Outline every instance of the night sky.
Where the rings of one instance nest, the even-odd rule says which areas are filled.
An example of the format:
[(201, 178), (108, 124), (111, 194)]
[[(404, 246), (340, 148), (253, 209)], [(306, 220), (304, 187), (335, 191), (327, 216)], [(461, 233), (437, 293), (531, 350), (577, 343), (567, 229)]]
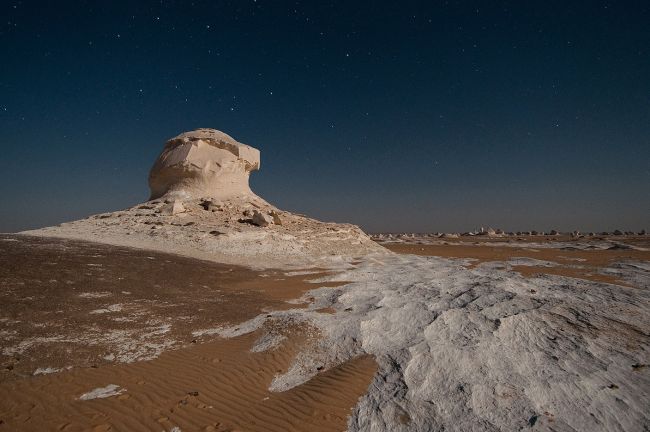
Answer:
[(0, 2), (0, 232), (49, 225), (130, 206), (148, 199), (147, 173), (165, 141), (181, 132), (201, 127), (215, 128), (261, 150), (262, 169), (251, 176), (252, 189), (276, 206), (326, 220), (353, 222), (370, 231), (465, 231), (486, 225), (511, 230), (601, 230), (650, 228), (650, 2), (553, 1), (409, 2), (156, 1), (4, 1)]

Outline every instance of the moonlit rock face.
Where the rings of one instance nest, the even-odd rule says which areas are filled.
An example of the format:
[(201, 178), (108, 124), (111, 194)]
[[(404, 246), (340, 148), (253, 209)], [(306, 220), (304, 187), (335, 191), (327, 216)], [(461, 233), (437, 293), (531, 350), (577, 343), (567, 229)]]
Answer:
[(149, 184), (151, 191), (151, 200), (164, 196), (184, 200), (208, 196), (220, 199), (228, 199), (240, 196), (255, 196), (249, 186), (249, 174), (260, 167), (260, 150), (241, 143), (224, 133), (214, 129), (198, 129), (193, 131), (183, 133), (167, 141), (163, 150), (157, 159), (149, 174)]

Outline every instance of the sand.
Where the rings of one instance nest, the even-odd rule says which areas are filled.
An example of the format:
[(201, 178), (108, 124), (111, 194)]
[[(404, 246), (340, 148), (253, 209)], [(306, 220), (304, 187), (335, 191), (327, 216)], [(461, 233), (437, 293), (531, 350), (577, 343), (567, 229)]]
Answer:
[[(0, 384), (0, 416), (7, 430), (39, 431), (48, 430), (77, 431), (92, 430), (97, 431), (120, 430), (138, 431), (153, 430), (220, 431), (246, 430), (251, 431), (339, 431), (345, 429), (348, 417), (360, 396), (364, 394), (376, 370), (376, 365), (371, 356), (361, 356), (319, 374), (308, 382), (285, 392), (269, 392), (268, 387), (276, 374), (287, 370), (295, 354), (309, 342), (305, 337), (306, 329), (283, 327), (287, 338), (275, 349), (259, 353), (250, 351), (251, 345), (262, 335), (260, 331), (236, 338), (198, 345), (185, 349), (166, 352), (155, 360), (106, 367), (77, 369), (67, 372)], [(81, 396), (110, 385), (122, 391), (113, 396), (99, 399), (81, 400)]]
[[(471, 259), (467, 266), (471, 268), (485, 262), (503, 262), (522, 257), (553, 263), (545, 266), (525, 265), (510, 265), (512, 269), (526, 276), (532, 277), (541, 274), (550, 274), (630, 286), (611, 274), (602, 274), (602, 269), (616, 262), (629, 261), (650, 261), (650, 250), (622, 249), (584, 249), (563, 245), (568, 239), (541, 238), (544, 248), (529, 247), (530, 238), (523, 238), (520, 242), (510, 241), (509, 247), (503, 247), (504, 239), (497, 239), (485, 241), (478, 245), (466, 240), (447, 241), (443, 244), (428, 244), (384, 243), (385, 248), (397, 253), (452, 258)], [(631, 244), (646, 246), (647, 242), (642, 242), (638, 239), (634, 239)], [(538, 237), (536, 241), (541, 242)]]
[[(2, 295), (12, 313), (0, 318), (0, 345), (11, 366), (0, 384), (0, 420), (11, 430), (91, 430), (274, 430), (437, 431), (549, 429), (558, 430), (641, 430), (650, 423), (647, 407), (650, 341), (650, 262), (643, 239), (630, 245), (619, 239), (602, 239), (586, 242), (543, 240), (435, 243), (417, 238), (385, 245), (401, 253), (381, 252), (339, 261), (335, 267), (254, 270), (141, 250), (51, 239), (5, 236), (0, 243), (0, 251), (9, 257), (3, 261)], [(119, 278), (126, 275), (133, 289), (124, 289)], [(73, 278), (65, 269), (85, 269)]]
[[(320, 337), (319, 330), (300, 322), (273, 316), (273, 312), (309, 308), (309, 297), (296, 301), (310, 289), (342, 286), (345, 282), (311, 284), (305, 280), (331, 274), (320, 269), (289, 272), (278, 270), (258, 271), (166, 254), (78, 241), (5, 235), (0, 237), (0, 296), (3, 306), (0, 312), (0, 426), (12, 430), (174, 430), (299, 430), (344, 430), (349, 414), (372, 380), (376, 367), (372, 356), (362, 355), (331, 368), (324, 368), (309, 382), (285, 392), (270, 392), (272, 378), (288, 369), (299, 352), (310, 349)], [(239, 337), (222, 339), (219, 331), (260, 315), (268, 318), (262, 328)]]

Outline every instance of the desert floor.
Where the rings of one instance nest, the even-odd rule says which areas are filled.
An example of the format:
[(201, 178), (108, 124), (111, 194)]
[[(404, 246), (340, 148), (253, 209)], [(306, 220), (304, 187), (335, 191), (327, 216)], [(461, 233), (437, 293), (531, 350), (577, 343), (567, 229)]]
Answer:
[[(272, 377), (288, 369), (296, 353), (307, 348), (319, 336), (317, 330), (301, 323), (266, 321), (264, 328), (232, 339), (221, 339), (212, 329), (243, 322), (265, 312), (307, 307), (306, 303), (286, 303), (315, 287), (304, 281), (306, 276), (289, 276), (279, 271), (257, 272), (243, 268), (158, 253), (76, 241), (5, 235), (1, 236), (0, 246), (0, 430), (175, 430), (344, 430), (351, 410), (367, 388), (377, 368), (371, 356), (360, 356), (319, 374), (307, 382), (286, 392), (269, 392)], [(279, 342), (269, 351), (250, 350), (264, 336), (273, 335)], [(309, 277), (326, 274), (313, 269)], [(337, 282), (318, 286), (337, 286), (343, 283)]]
[(626, 245), (632, 245), (639, 249), (626, 249), (616, 245), (605, 248), (589, 248), (589, 240), (575, 241), (568, 237), (537, 237), (501, 238), (481, 238), (481, 240), (462, 238), (428, 244), (424, 242), (384, 243), (385, 247), (396, 253), (451, 258), (466, 258), (471, 260), (469, 268), (485, 262), (505, 262), (518, 257), (523, 257), (553, 263), (555, 266), (523, 265), (513, 265), (512, 270), (529, 277), (540, 274), (557, 275), (622, 285), (627, 285), (625, 281), (618, 279), (613, 275), (600, 273), (600, 270), (616, 262), (631, 261), (650, 261), (650, 240), (644, 236), (624, 239)]
[[(569, 360), (557, 368), (577, 376), (572, 367), (596, 356), (615, 356), (608, 350), (622, 340), (626, 346), (614, 350), (625, 363), (620, 372), (605, 365), (598, 386), (629, 405), (626, 418), (602, 408), (595, 416), (604, 429), (622, 430), (648, 421), (640, 397), (646, 388), (648, 333), (640, 311), (647, 307), (647, 269), (616, 266), (620, 263), (650, 263), (650, 242), (643, 237), (625, 240), (595, 239), (581, 242), (563, 238), (408, 240), (381, 243), (397, 255), (349, 263), (345, 269), (255, 270), (179, 256), (87, 242), (17, 235), (0, 236), (0, 430), (24, 430), (289, 431), (359, 430), (382, 423), (385, 430), (418, 430), (450, 428), (444, 417), (463, 419), (453, 409), (479, 399), (455, 400), (456, 394), (468, 394), (471, 385), (459, 376), (465, 351), (484, 359), (534, 338), (516, 332), (497, 341), (504, 347), (482, 353), (490, 344), (474, 342), (522, 325), (543, 330), (545, 336), (531, 348), (560, 362), (565, 354)], [(562, 397), (545, 396), (543, 404), (530, 389), (539, 384), (529, 372), (518, 371), (519, 383), (508, 375), (486, 376), (483, 386), (494, 389), (484, 400), (511, 400), (502, 417), (490, 421), (504, 426), (578, 428), (589, 424), (590, 416), (570, 422), (571, 404), (564, 410)], [(586, 314), (593, 301), (583, 295), (624, 306), (620, 322), (607, 312)], [(458, 327), (452, 319), (456, 314), (461, 326), (476, 322), (478, 314), (501, 316), (488, 331)], [(579, 336), (571, 347), (547, 348), (565, 335), (550, 336), (570, 323)], [(517, 401), (525, 396), (542, 408), (536, 411)], [(425, 340), (432, 345), (424, 358), (416, 355)], [(499, 406), (487, 406), (482, 418), (498, 414)], [(427, 411), (437, 398), (446, 411)], [(515, 365), (528, 353), (509, 353)], [(575, 395), (577, 401), (594, 392), (586, 388)], [(580, 301), (562, 297), (579, 291)], [(390, 384), (396, 371), (405, 376)], [(567, 315), (555, 324), (547, 318)], [(490, 428), (469, 418), (480, 430)], [(486, 287), (483, 295), (476, 289), (479, 283)], [(590, 340), (602, 345), (594, 352)], [(548, 303), (549, 316), (540, 315)], [(596, 333), (607, 328), (616, 334)], [(399, 406), (389, 405), (400, 398)]]

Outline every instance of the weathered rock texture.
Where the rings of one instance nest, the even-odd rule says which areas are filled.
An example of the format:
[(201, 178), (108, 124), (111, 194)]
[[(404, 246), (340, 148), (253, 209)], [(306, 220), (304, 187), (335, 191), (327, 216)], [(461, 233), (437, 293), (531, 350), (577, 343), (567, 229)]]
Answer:
[(260, 168), (260, 151), (252, 147), (240, 143), (225, 133), (212, 129), (199, 129), (194, 131), (183, 133), (169, 140), (150, 171), (149, 178), (149, 185), (151, 189), (151, 199), (163, 197), (173, 197), (187, 199), (210, 196), (220, 199), (249, 196), (253, 194), (249, 186), (249, 174)]
[(258, 150), (238, 142), (224, 133), (211, 129), (199, 129), (184, 133), (168, 141), (150, 172), (149, 181), (151, 192), (150, 201), (121, 211), (92, 216), (86, 219), (26, 232), (30, 234), (87, 240), (117, 245), (157, 250), (221, 262), (261, 267), (297, 267), (340, 262), (372, 252), (387, 253), (356, 226), (346, 224), (326, 223), (278, 209), (252, 192), (248, 183), (250, 172), (260, 168), (260, 155)]

